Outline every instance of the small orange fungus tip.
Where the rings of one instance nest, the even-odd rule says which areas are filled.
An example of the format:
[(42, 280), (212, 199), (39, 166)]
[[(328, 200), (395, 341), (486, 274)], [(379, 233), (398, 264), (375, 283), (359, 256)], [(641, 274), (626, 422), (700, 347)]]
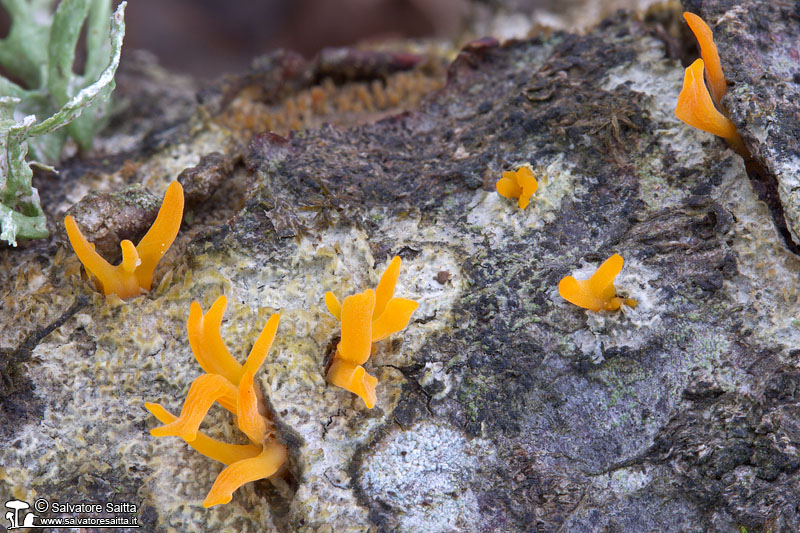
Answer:
[(717, 110), (703, 81), (704, 64), (702, 59), (697, 59), (693, 64), (686, 68), (683, 87), (679, 95), (675, 113), (678, 118), (689, 125), (726, 139), (737, 153), (745, 157), (748, 153), (740, 136), (733, 122)]
[(150, 290), (155, 267), (174, 241), (179, 230), (182, 219), (184, 206), (184, 196), (182, 186), (176, 181), (169, 185), (155, 221), (149, 230), (135, 247), (130, 240), (123, 240), (120, 244), (122, 251), (122, 262), (114, 267), (96, 252), (93, 244), (89, 243), (81, 232), (72, 216), (67, 215), (64, 221), (68, 237), (73, 249), (86, 270), (95, 279), (96, 287), (107, 295), (114, 294), (123, 299), (132, 298)]
[(531, 170), (528, 166), (524, 166), (515, 171), (506, 171), (502, 173), (502, 177), (496, 184), (497, 192), (502, 196), (509, 199), (518, 199), (518, 205), (520, 209), (524, 209), (528, 206), (531, 196), (538, 190), (538, 183)]
[(286, 461), (287, 457), (286, 447), (274, 440), (265, 444), (259, 455), (239, 461), (228, 466), (219, 474), (203, 503), (204, 508), (208, 508), (215, 505), (229, 503), (235, 490), (247, 483), (269, 477), (275, 474)]
[(376, 402), (375, 388), (378, 380), (366, 372), (362, 366), (368, 359), (371, 353), (372, 344), (404, 329), (410, 321), (411, 316), (418, 306), (418, 302), (408, 299), (395, 297), (394, 292), (399, 277), (402, 260), (398, 255), (392, 260), (380, 279), (375, 290), (370, 289), (347, 297), (340, 303), (333, 293), (329, 292), (325, 294), (325, 304), (331, 314), (341, 322), (341, 338), (326, 376), (328, 382), (352, 392), (362, 398), (367, 408), (372, 408)]
[(559, 293), (564, 299), (578, 306), (595, 312), (604, 310), (609, 311), (618, 310), (622, 304), (632, 307), (637, 307), (637, 300), (617, 297), (613, 281), (623, 268), (623, 258), (618, 254), (614, 254), (602, 264), (588, 280), (578, 280), (571, 276), (564, 277), (560, 282), (558, 287)]
[(332, 384), (354, 393), (362, 399), (366, 407), (370, 409), (374, 406), (376, 399), (375, 389), (377, 385), (377, 378), (367, 373), (363, 367), (342, 359), (335, 359), (331, 365), (327, 375), (327, 380)]
[[(145, 407), (164, 425), (150, 430), (153, 436), (178, 436), (203, 455), (228, 465), (218, 476), (203, 504), (206, 507), (230, 502), (234, 491), (246, 483), (274, 475), (286, 461), (287, 453), (286, 447), (274, 438), (274, 423), (259, 408), (260, 391), (255, 390), (254, 376), (266, 358), (276, 334), (280, 319), (279, 313), (272, 315), (256, 340), (244, 364), (240, 364), (231, 355), (220, 336), (220, 326), (227, 302), (224, 295), (219, 297), (205, 315), (198, 301), (191, 304), (187, 328), (191, 349), (200, 366), (207, 372), (193, 380), (179, 417), (174, 416), (158, 403), (145, 403)], [(199, 431), (199, 426), (215, 402), (236, 416), (237, 425), (248, 437), (250, 444), (236, 445), (225, 443), (211, 438)]]
[(329, 311), (337, 320), (341, 320), (341, 305), (337, 298), (332, 292), (328, 291), (325, 295), (325, 304)]
[(683, 16), (697, 40), (700, 47), (701, 55), (705, 65), (705, 73), (711, 95), (716, 105), (720, 106), (722, 97), (726, 94), (727, 86), (725, 78), (722, 69), (718, 51), (713, 39), (712, 31), (702, 18), (690, 12), (684, 12)]

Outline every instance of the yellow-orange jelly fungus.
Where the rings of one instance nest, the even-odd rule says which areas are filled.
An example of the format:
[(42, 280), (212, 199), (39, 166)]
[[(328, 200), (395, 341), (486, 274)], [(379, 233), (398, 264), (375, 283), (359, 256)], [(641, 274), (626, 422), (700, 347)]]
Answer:
[[(145, 407), (164, 425), (150, 431), (153, 436), (178, 436), (203, 455), (228, 465), (218, 476), (203, 503), (204, 508), (230, 502), (233, 492), (244, 484), (276, 474), (287, 458), (287, 448), (277, 440), (273, 423), (266, 413), (260, 390), (254, 383), (254, 376), (266, 357), (275, 336), (280, 318), (279, 314), (272, 315), (255, 342), (243, 366), (237, 362), (227, 349), (221, 337), (220, 326), (227, 303), (225, 295), (219, 297), (204, 316), (198, 301), (191, 304), (187, 328), (190, 346), (196, 359), (206, 374), (201, 375), (192, 382), (180, 415), (176, 418), (158, 403), (146, 403)], [(228, 444), (209, 437), (198, 431), (200, 424), (215, 401), (235, 415), (237, 424), (252, 443), (244, 445)]]
[(122, 251), (122, 260), (119, 265), (113, 266), (97, 253), (93, 244), (88, 242), (81, 232), (72, 216), (67, 215), (64, 222), (69, 240), (76, 254), (86, 270), (95, 280), (96, 287), (106, 295), (115, 294), (123, 299), (134, 297), (150, 290), (155, 269), (159, 261), (171, 245), (176, 237), (182, 221), (184, 202), (183, 190), (179, 182), (172, 182), (168, 187), (156, 219), (150, 229), (135, 247), (130, 240), (123, 240), (120, 244)]
[(722, 98), (726, 93), (727, 89), (727, 84), (722, 69), (718, 51), (713, 39), (712, 31), (702, 18), (690, 12), (684, 12), (683, 15), (686, 21), (696, 38), (700, 47), (701, 54), (705, 67), (705, 72), (711, 95), (716, 105), (719, 106)]
[[(714, 104), (720, 105), (720, 99), (726, 94), (726, 83), (721, 67), (718, 54), (709, 28), (701, 18), (688, 12), (683, 14), (700, 44), (702, 59), (698, 59), (686, 68), (682, 90), (679, 95), (675, 113), (677, 118), (694, 127), (726, 139), (737, 153), (746, 158), (749, 154), (733, 122), (717, 109)], [(714, 96), (713, 100), (704, 81), (704, 71), (706, 74)]]
[(733, 122), (716, 109), (708, 91), (703, 81), (704, 64), (702, 59), (698, 59), (686, 69), (682, 91), (679, 96), (675, 112), (677, 118), (694, 127), (726, 139), (734, 150), (741, 155), (745, 155), (747, 151), (739, 134)]
[(524, 209), (528, 206), (531, 196), (538, 190), (538, 183), (529, 167), (524, 166), (515, 171), (506, 171), (502, 173), (502, 177), (496, 184), (497, 191), (501, 196), (511, 199), (518, 199), (518, 205), (520, 209)]
[(571, 276), (567, 276), (561, 280), (558, 287), (559, 293), (564, 299), (580, 307), (597, 312), (602, 310), (613, 311), (618, 310), (623, 303), (628, 306), (637, 307), (637, 301), (633, 299), (616, 297), (616, 289), (612, 283), (623, 267), (623, 258), (618, 254), (614, 254), (602, 264), (588, 280), (577, 280)]
[(377, 342), (407, 327), (412, 313), (418, 308), (418, 303), (412, 300), (393, 297), (401, 266), (401, 258), (395, 256), (382, 276), (375, 290), (371, 289), (346, 297), (341, 304), (332, 292), (325, 293), (325, 303), (331, 314), (341, 321), (341, 339), (326, 376), (328, 381), (361, 397), (367, 408), (372, 408), (376, 401), (375, 388), (378, 380), (366, 372), (362, 365), (368, 360), (373, 342)]

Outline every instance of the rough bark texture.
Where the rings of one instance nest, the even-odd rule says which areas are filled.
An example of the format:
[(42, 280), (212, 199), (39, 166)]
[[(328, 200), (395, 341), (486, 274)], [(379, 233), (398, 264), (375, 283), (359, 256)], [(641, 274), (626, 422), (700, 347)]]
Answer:
[[(132, 501), (148, 530), (230, 528), (239, 531), (699, 531), (792, 531), (800, 528), (800, 328), (800, 259), (787, 246), (778, 214), (798, 193), (770, 194), (769, 178), (781, 184), (781, 155), (794, 145), (796, 77), (783, 80), (777, 96), (751, 61), (730, 59), (739, 54), (761, 54), (768, 65), (797, 60), (790, 46), (770, 46), (800, 32), (796, 9), (764, 1), (747, 8), (710, 1), (691, 8), (709, 18), (732, 86), (726, 101), (756, 160), (747, 167), (722, 141), (679, 122), (673, 112), (684, 72), (662, 27), (619, 13), (581, 37), (565, 33), (502, 44), (486, 39), (465, 47), (442, 75), (437, 58), (351, 52), (343, 62), (306, 62), (289, 54), (274, 54), (251, 73), (204, 90), (199, 106), (167, 127), (155, 107), (155, 130), (136, 120), (119, 123), (103, 146), (125, 146), (101, 159), (72, 162), (60, 179), (41, 177), (54, 224), (90, 187), (116, 191), (120, 183), (137, 182), (160, 194), (171, 180), (215, 151), (235, 166), (202, 182), (210, 197), (187, 213), (179, 239), (159, 267), (151, 294), (123, 302), (94, 293), (71, 251), (56, 239), (0, 252), (3, 325), (0, 335), (3, 421), (0, 437), (0, 492), (30, 500), (41, 495), (66, 501)], [(188, 345), (184, 324), (193, 298), (206, 310), (221, 292), (230, 300), (222, 335), (234, 356), (242, 360), (270, 314), (280, 309), (283, 319), (270, 355), (258, 377), (290, 452), (290, 478), (276, 484), (261, 480), (238, 490), (230, 504), (206, 510), (199, 506), (221, 467), (174, 439), (149, 437), (156, 422), (141, 405), (155, 400), (178, 413), (191, 380), (201, 373)], [(323, 363), (339, 337), (339, 325), (322, 304), (325, 290), (342, 296), (373, 286), (394, 254), (404, 259), (396, 294), (421, 302), (407, 330), (376, 344), (367, 369), (379, 379), (377, 406), (368, 411), (354, 395), (324, 383)], [(555, 289), (563, 275), (585, 277), (615, 251), (626, 259), (616, 290), (640, 304), (614, 313), (591, 313), (566, 303)], [(540, 187), (524, 212), (493, 190), (501, 172), (530, 163)], [(203, 428), (221, 441), (244, 442), (222, 409), (214, 409)], [(294, 120), (307, 130), (252, 136), (256, 116), (290, 128)], [(785, 110), (770, 115), (767, 138), (757, 135), (753, 108)], [(782, 20), (777, 38), (766, 40), (775, 27), (751, 23), (753, 11)], [(757, 45), (741, 44), (723, 28), (745, 28)], [(392, 88), (404, 98), (380, 100), (380, 89)], [(58, 200), (58, 186), (76, 192)], [(167, 90), (158, 105), (171, 105)]]

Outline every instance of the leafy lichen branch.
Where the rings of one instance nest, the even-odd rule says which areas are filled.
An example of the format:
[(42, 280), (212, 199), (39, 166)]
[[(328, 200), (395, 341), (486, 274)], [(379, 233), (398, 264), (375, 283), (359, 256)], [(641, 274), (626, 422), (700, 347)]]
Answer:
[[(46, 221), (36, 189), (32, 185), (32, 172), (28, 158), (29, 147), (32, 159), (46, 163), (57, 161), (67, 135), (72, 136), (81, 148), (87, 149), (107, 114), (108, 98), (114, 87), (114, 77), (119, 63), (125, 30), (124, 13), (126, 2), (122, 2), (109, 20), (110, 0), (62, 0), (53, 16), (42, 23), (42, 12), (46, 15), (48, 2), (40, 0), (0, 0), (12, 19), (12, 26), (7, 37), (0, 41), (0, 62), (7, 72), (17, 78), (25, 87), (0, 75), (0, 239), (16, 247), (16, 239), (34, 239), (48, 236)], [(87, 59), (84, 75), (75, 74), (72, 69), (76, 47), (84, 21), (87, 21)], [(100, 37), (108, 32), (109, 40)], [(48, 117), (39, 122), (36, 117)]]

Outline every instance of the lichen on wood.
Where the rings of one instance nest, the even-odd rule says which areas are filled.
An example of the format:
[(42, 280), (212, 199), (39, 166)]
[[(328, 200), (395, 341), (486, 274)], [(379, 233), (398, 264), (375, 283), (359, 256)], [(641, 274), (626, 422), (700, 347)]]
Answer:
[[(122, 42), (125, 32), (124, 17), (125, 1), (110, 18), (110, 0), (63, 0), (51, 17), (47, 11), (48, 2), (36, 1), (31, 2), (7, 1), (2, 3), (11, 16), (12, 26), (8, 36), (0, 42), (0, 62), (6, 71), (20, 79), (21, 85), (0, 75), (0, 239), (16, 247), (16, 239), (33, 239), (46, 237), (49, 233), (37, 191), (32, 185), (32, 172), (30, 165), (36, 162), (52, 170), (47, 164), (57, 162), (68, 134), (84, 149), (89, 148), (96, 132), (104, 123), (107, 112), (108, 98), (114, 87), (114, 75), (119, 64)], [(80, 30), (87, 18), (87, 57), (84, 75), (72, 72)]]

